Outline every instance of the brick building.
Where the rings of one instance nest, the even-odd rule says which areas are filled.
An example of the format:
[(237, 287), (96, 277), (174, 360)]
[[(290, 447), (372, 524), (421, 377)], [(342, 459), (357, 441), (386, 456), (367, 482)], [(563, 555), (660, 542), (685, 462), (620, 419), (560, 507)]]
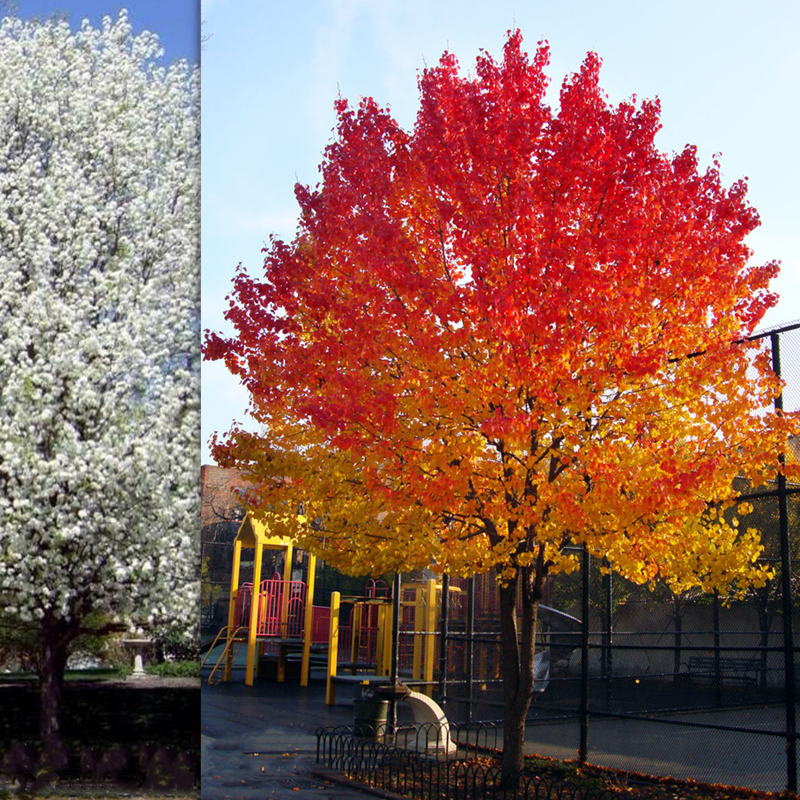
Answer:
[(216, 631), (226, 623), (233, 550), (232, 543), (236, 536), (245, 510), (234, 492), (238, 489), (246, 489), (249, 484), (243, 479), (237, 470), (204, 464), (201, 468), (201, 625), (203, 632)]

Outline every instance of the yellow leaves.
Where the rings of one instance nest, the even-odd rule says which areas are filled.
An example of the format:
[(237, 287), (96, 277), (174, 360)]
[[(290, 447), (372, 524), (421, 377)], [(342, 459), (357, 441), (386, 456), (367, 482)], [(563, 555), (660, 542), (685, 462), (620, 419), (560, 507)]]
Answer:
[(498, 584), (501, 586), (507, 585), (515, 576), (518, 570), (512, 565), (508, 565), (498, 571), (497, 578)]
[(568, 575), (580, 569), (580, 564), (579, 559), (574, 555), (570, 554), (568, 555), (560, 555), (555, 562), (550, 568), (549, 573), (554, 575), (561, 573)]
[(517, 554), (515, 559), (518, 565), (528, 567), (533, 561), (535, 557), (534, 553), (530, 552), (524, 552)]
[[(344, 342), (333, 341), (353, 321), (330, 317), (341, 297), (307, 323), (309, 338), (331, 346), (315, 361), (308, 346), (288, 355), (285, 369), (265, 359), (260, 366), (281, 388), (253, 401), (263, 433), (233, 432), (214, 452), (252, 472), (258, 489), (255, 505), (274, 517), (275, 528), (351, 575), (434, 565), (437, 572), (465, 575), (499, 566), (502, 576), (533, 565), (537, 545), (544, 543), (551, 573), (575, 571), (579, 561), (563, 547), (585, 542), (593, 554), (608, 559), (616, 570), (639, 584), (663, 578), (674, 587), (725, 588), (763, 582), (769, 574), (758, 565), (759, 535), (738, 522), (753, 511), (749, 504), (734, 505), (733, 479), (742, 474), (754, 482), (772, 479), (778, 457), (798, 422), (787, 417), (776, 421), (762, 410), (776, 384), (766, 373), (751, 382), (749, 358), (707, 338), (716, 335), (701, 318), (665, 329), (658, 319), (642, 319), (625, 340), (612, 330), (594, 331), (540, 330), (524, 315), (498, 339), (487, 319), (453, 311), (445, 325), (441, 312), (401, 331), (375, 327), (373, 338), (350, 353)], [(695, 351), (698, 341), (710, 347), (707, 357), (670, 360)], [(786, 471), (800, 474), (794, 450)], [(358, 313), (358, 326), (370, 316)], [(296, 319), (302, 337), (305, 321)]]
[(413, 397), (400, 403), (410, 433), (362, 450), (358, 431), (344, 430), (338, 442), (352, 442), (348, 449), (332, 446), (331, 440), (303, 422), (284, 422), (260, 437), (241, 433), (239, 445), (259, 483), (257, 502), (277, 534), (294, 536), (300, 545), (348, 574), (375, 574), (434, 565), (435, 571), (464, 576), (498, 567), (502, 581), (511, 579), (516, 569), (533, 566), (538, 545), (544, 543), (550, 574), (571, 573), (580, 567), (576, 555), (562, 551), (565, 545), (585, 542), (592, 554), (609, 560), (615, 570), (636, 583), (650, 584), (662, 578), (678, 590), (696, 587), (744, 592), (746, 586), (763, 584), (770, 574), (758, 564), (759, 534), (738, 523), (754, 509), (743, 502), (737, 508), (731, 483), (745, 462), (741, 449), (704, 430), (693, 406), (661, 408), (653, 397), (619, 394), (603, 398), (603, 415), (578, 420), (578, 405), (561, 399), (557, 409), (528, 415), (537, 428), (524, 434), (524, 415), (505, 415), (507, 427), (501, 451), (465, 419), (412, 419)]
[(664, 579), (676, 591), (684, 591), (696, 585), (706, 591), (718, 590), (738, 597), (750, 586), (760, 586), (770, 577), (770, 571), (757, 562), (762, 549), (759, 532), (751, 528), (743, 532), (735, 515), (723, 512), (723, 508), (710, 508), (704, 513), (697, 514), (688, 503), (683, 509), (674, 509), (668, 514), (653, 514), (625, 527), (621, 535), (599, 528), (586, 534), (585, 540), (592, 554), (609, 560), (615, 570), (635, 583), (652, 585), (656, 579)]

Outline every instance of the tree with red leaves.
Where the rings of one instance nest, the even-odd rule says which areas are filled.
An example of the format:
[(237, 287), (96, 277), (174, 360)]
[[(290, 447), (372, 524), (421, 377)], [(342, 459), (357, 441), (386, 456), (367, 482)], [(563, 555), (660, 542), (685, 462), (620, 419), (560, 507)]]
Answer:
[(589, 53), (579, 72), (564, 81), (557, 112), (544, 103), (548, 47), (541, 43), (530, 60), (518, 32), (511, 32), (500, 64), (482, 54), (474, 77), (462, 77), (450, 53), (420, 76), (420, 110), (412, 134), (369, 98), (355, 110), (339, 99), (337, 139), (326, 150), (320, 186), (295, 189), (301, 212), (299, 233), (291, 244), (273, 240), (260, 278), (238, 271), (227, 317), (237, 331), (231, 338), (207, 333), (205, 356), (223, 361), (252, 394), (251, 413), (264, 429), (256, 435), (235, 427), (212, 447), (218, 463), (245, 470), (253, 481), (251, 508), (325, 560), (353, 575), (425, 567), (461, 575), (497, 568), (500, 590), (505, 716), (503, 770), (509, 784), (522, 767), (525, 720), (532, 697), (537, 609), (547, 575), (577, 566), (567, 548), (578, 544), (639, 584), (663, 579), (677, 592), (694, 586), (738, 592), (767, 578), (754, 564), (761, 547), (757, 530), (743, 531), (720, 510), (733, 503), (735, 475), (759, 483), (778, 470), (778, 456), (799, 421), (768, 410), (780, 384), (756, 349), (741, 343), (775, 301), (767, 286), (778, 265), (750, 266), (744, 237), (759, 224), (742, 181), (724, 189), (717, 164), (701, 172), (693, 146), (671, 157), (655, 147), (660, 111), (658, 101), (609, 103), (598, 84), (600, 58)]

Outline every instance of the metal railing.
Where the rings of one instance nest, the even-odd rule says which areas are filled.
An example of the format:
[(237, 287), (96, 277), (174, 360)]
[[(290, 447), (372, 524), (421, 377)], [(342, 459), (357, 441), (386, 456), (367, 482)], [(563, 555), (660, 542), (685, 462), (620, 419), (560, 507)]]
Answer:
[(615, 796), (613, 792), (593, 786), (580, 786), (570, 781), (548, 780), (537, 775), (524, 773), (509, 785), (504, 785), (498, 764), (463, 760), (463, 752), (470, 742), (497, 741), (498, 731), (494, 726), (471, 725), (450, 727), (451, 738), (459, 743), (458, 751), (462, 757), (457, 759), (454, 751), (439, 748), (441, 733), (438, 725), (405, 726), (391, 733), (386, 732), (385, 726), (380, 725), (373, 728), (321, 728), (317, 730), (317, 762), (341, 772), (361, 783), (411, 797), (424, 797), (442, 800), (578, 800), (612, 800)]

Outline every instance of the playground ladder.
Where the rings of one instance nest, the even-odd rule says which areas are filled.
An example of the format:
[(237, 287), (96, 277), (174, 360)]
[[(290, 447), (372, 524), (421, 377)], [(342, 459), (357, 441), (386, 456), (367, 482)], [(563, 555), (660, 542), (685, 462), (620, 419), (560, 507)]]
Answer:
[(218, 674), (218, 671), (221, 665), (228, 662), (226, 657), (230, 654), (230, 664), (234, 661), (238, 652), (239, 648), (245, 641), (244, 637), (239, 633), (246, 632), (246, 627), (242, 626), (225, 626), (220, 630), (211, 646), (201, 664), (201, 670), (205, 665), (212, 652), (223, 635), (226, 637), (226, 644), (221, 654), (208, 677), (208, 685), (219, 683), (223, 680), (224, 670)]

